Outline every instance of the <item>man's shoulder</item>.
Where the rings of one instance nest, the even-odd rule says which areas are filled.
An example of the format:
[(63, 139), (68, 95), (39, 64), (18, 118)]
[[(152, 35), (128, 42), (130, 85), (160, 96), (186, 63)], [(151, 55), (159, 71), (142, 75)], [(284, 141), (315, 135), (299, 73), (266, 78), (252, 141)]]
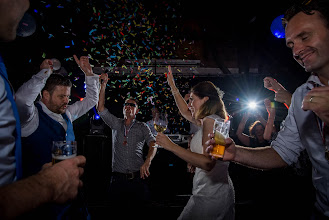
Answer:
[(303, 99), (303, 98), (308, 91), (310, 91), (309, 84), (308, 80), (307, 82), (304, 83), (298, 87), (296, 89), (293, 93), (292, 95), (293, 99), (299, 98), (297, 99)]
[(137, 120), (135, 120), (136, 125), (137, 124), (146, 125), (147, 123), (148, 122), (144, 122)]
[(296, 88), (295, 92), (299, 92), (308, 88), (308, 82), (306, 82)]
[(141, 121), (135, 120), (135, 123), (140, 127), (148, 127), (147, 122), (143, 122)]
[(319, 77), (316, 75), (312, 74), (305, 82), (298, 87), (297, 88), (294, 93), (299, 93), (307, 91), (311, 89), (316, 85), (320, 85), (321, 83)]

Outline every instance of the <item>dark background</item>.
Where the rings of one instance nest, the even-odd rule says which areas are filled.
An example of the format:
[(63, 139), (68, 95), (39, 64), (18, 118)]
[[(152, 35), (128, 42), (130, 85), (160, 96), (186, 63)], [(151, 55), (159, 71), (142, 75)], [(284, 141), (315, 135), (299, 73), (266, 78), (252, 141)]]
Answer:
[[(84, 75), (74, 62), (72, 55), (89, 55), (91, 64), (95, 67), (106, 67), (110, 78), (106, 92), (106, 106), (115, 116), (122, 117), (122, 106), (125, 99), (130, 96), (137, 97), (140, 103), (140, 112), (137, 117), (140, 122), (150, 120), (152, 106), (157, 106), (169, 114), (169, 127), (172, 133), (188, 134), (190, 125), (179, 114), (172, 97), (163, 72), (155, 73), (147, 69), (148, 60), (160, 59), (165, 60), (200, 60), (200, 67), (221, 69), (221, 74), (192, 74), (181, 74), (178, 67), (174, 67), (177, 86), (182, 94), (186, 94), (192, 86), (200, 81), (209, 80), (225, 92), (223, 100), (232, 119), (232, 138), (243, 114), (246, 110), (247, 103), (253, 100), (258, 102), (258, 110), (267, 120), (267, 114), (263, 104), (265, 98), (274, 99), (274, 93), (263, 88), (263, 77), (270, 76), (276, 78), (286, 89), (292, 92), (310, 76), (293, 59), (290, 51), (285, 45), (285, 40), (276, 38), (271, 32), (270, 27), (273, 19), (282, 14), (293, 1), (282, 0), (272, 1), (245, 1), (233, 0), (229, 1), (147, 0), (138, 1), (126, 0), (98, 1), (70, 0), (62, 1), (46, 0), (44, 1), (31, 1), (31, 6), (28, 12), (35, 19), (36, 29), (31, 36), (27, 36), (34, 22), (25, 21), (26, 31), (13, 42), (0, 45), (0, 50), (8, 70), (9, 79), (15, 90), (39, 71), (40, 64), (46, 58), (58, 58), (62, 65), (61, 73), (70, 78), (73, 83), (71, 102), (77, 101), (85, 95), (84, 86)], [(312, 206), (313, 199), (312, 188), (308, 171), (300, 176), (291, 168), (268, 171), (257, 171), (231, 163), (230, 172), (236, 191), (237, 219), (304, 219)], [(105, 126), (104, 135), (90, 135), (91, 121), (96, 111), (92, 108), (89, 112), (74, 122), (75, 133), (79, 144), (79, 151), (86, 156), (88, 161), (84, 181), (91, 212), (97, 218), (102, 215), (111, 215), (106, 195), (111, 169), (111, 130)], [(159, 149), (151, 167), (150, 185), (154, 196), (154, 205), (148, 209), (163, 214), (163, 219), (176, 219), (187, 201), (191, 191), (193, 175), (186, 173), (186, 163), (169, 152)], [(280, 124), (287, 114), (286, 108), (281, 103), (276, 103), (277, 110), (276, 125)], [(136, 72), (134, 67), (140, 68)]]
[[(185, 0), (173, 1), (125, 0), (99, 1), (71, 0), (61, 1), (48, 0), (44, 1), (32, 1), (28, 13), (34, 18), (34, 22), (25, 21), (26, 32), (21, 35), (28, 35), (29, 29), (35, 23), (36, 29), (32, 35), (24, 37), (20, 36), (12, 43), (0, 44), (1, 52), (7, 66), (9, 77), (15, 90), (37, 72), (42, 61), (46, 58), (58, 58), (62, 65), (61, 73), (68, 76), (74, 84), (72, 91), (72, 103), (84, 96), (84, 75), (74, 62), (72, 55), (89, 55), (91, 64), (95, 67), (106, 67), (110, 78), (107, 90), (107, 104), (115, 115), (122, 115), (121, 107), (125, 98), (132, 96), (139, 98), (141, 109), (139, 119), (145, 121), (149, 120), (150, 110), (154, 105), (162, 106), (172, 118), (170, 122), (176, 129), (181, 123), (167, 84), (164, 73), (148, 71), (147, 64), (154, 59), (171, 60), (200, 60), (199, 67), (221, 69), (221, 75), (207, 74), (207, 70), (199, 74), (189, 73), (184, 75), (179, 72), (180, 67), (173, 67), (178, 87), (182, 94), (186, 94), (191, 87), (201, 80), (210, 80), (225, 92), (224, 101), (229, 112), (233, 116), (243, 108), (251, 100), (257, 101), (265, 116), (263, 105), (264, 97), (273, 100), (274, 94), (263, 88), (263, 77), (270, 76), (276, 78), (286, 89), (292, 92), (307, 79), (308, 75), (293, 59), (290, 51), (285, 45), (285, 40), (276, 38), (269, 29), (273, 19), (282, 14), (293, 1), (237, 1), (189, 1)], [(278, 120), (282, 120), (286, 113), (282, 105), (278, 104)], [(185, 132), (180, 129), (173, 132)], [(88, 117), (94, 115), (92, 110)], [(134, 68), (140, 68), (137, 72)]]

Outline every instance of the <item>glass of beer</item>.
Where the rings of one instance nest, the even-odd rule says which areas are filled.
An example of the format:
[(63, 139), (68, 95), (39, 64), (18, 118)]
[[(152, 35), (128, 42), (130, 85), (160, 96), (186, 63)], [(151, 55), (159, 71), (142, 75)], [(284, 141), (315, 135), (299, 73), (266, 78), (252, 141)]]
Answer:
[[(167, 130), (168, 121), (167, 119), (167, 115), (162, 113), (156, 113), (154, 119), (153, 117), (154, 127), (157, 132), (161, 132), (162, 133)], [(161, 148), (161, 146), (160, 146), (156, 144), (152, 147)]]
[(217, 158), (223, 158), (225, 149), (225, 138), (229, 137), (230, 121), (231, 120), (227, 119), (217, 118), (214, 123), (213, 131), (214, 135), (215, 144), (210, 154), (211, 155)]
[(52, 164), (54, 164), (63, 160), (75, 157), (77, 154), (77, 142), (75, 141), (53, 141), (52, 150)]

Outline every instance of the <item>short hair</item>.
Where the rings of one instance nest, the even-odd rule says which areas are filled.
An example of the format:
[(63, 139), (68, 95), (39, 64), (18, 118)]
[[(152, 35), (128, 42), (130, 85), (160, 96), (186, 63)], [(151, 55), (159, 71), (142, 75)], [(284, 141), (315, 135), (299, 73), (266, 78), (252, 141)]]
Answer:
[(47, 80), (45, 85), (41, 92), (42, 95), (43, 91), (47, 91), (52, 95), (56, 86), (61, 86), (72, 87), (72, 85), (71, 81), (67, 78), (60, 74), (51, 74)]
[(159, 113), (161, 109), (159, 107), (155, 106), (153, 106), (151, 110), (151, 112), (155, 111), (156, 109)]
[(132, 97), (128, 97), (130, 98), (126, 98), (125, 103), (129, 100), (131, 100), (135, 102), (137, 106), (138, 109), (139, 104), (137, 99)]
[(251, 137), (256, 137), (256, 131), (255, 133), (256, 127), (256, 126), (261, 125), (265, 130), (265, 126), (258, 120), (256, 121), (249, 126), (249, 133)]
[(283, 27), (285, 28), (290, 19), (296, 15), (297, 13), (302, 12), (308, 15), (310, 15), (315, 14), (311, 11), (316, 11), (320, 12), (321, 17), (323, 18), (328, 28), (329, 28), (329, 1), (327, 0), (306, 0), (301, 3), (296, 3), (294, 4), (285, 12), (284, 17), (282, 20)]
[(206, 97), (210, 98), (203, 104), (195, 115), (196, 120), (197, 119), (201, 119), (205, 117), (210, 115), (215, 114), (219, 116), (224, 119), (228, 118), (227, 117), (227, 114), (225, 106), (223, 100), (222, 102), (223, 93), (220, 89), (215, 86), (212, 82), (208, 81), (204, 81), (199, 83), (192, 87), (191, 92), (195, 95), (201, 99), (205, 97)]

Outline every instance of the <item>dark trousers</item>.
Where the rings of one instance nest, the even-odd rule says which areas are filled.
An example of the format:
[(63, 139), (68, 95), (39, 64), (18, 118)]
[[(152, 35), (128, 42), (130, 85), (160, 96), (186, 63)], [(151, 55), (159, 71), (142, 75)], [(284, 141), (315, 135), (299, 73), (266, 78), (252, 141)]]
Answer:
[(125, 174), (114, 172), (112, 174), (111, 181), (109, 189), (109, 199), (112, 204), (116, 206), (123, 207), (128, 207), (135, 208), (143, 206), (150, 202), (150, 193), (147, 181), (140, 178), (139, 172), (135, 172), (131, 174)]
[(115, 216), (119, 216), (123, 219), (138, 218), (145, 218), (145, 209), (146, 205), (150, 202), (150, 192), (148, 187), (148, 183), (143, 179), (140, 178), (139, 172), (135, 172), (132, 177), (132, 174), (125, 174), (113, 172), (111, 178), (109, 190), (109, 200), (111, 204), (109, 212)]

